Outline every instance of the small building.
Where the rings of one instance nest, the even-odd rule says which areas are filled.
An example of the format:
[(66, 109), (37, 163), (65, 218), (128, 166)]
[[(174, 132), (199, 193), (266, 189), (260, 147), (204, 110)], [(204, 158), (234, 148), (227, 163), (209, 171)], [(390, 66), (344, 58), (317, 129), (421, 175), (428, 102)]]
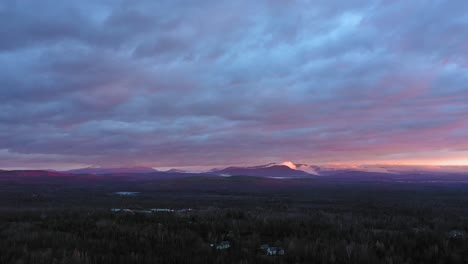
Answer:
[(266, 255), (271, 256), (281, 256), (285, 255), (285, 251), (283, 248), (279, 247), (272, 247), (267, 244), (262, 244), (260, 247), (260, 248)]
[(279, 256), (283, 256), (285, 253), (284, 249), (280, 247), (269, 247), (266, 252), (267, 252), (267, 255), (272, 256), (278, 255)]
[(222, 241), (222, 242), (215, 244), (211, 244), (209, 245), (217, 250), (225, 250), (230, 248), (231, 246), (231, 245), (229, 241)]
[(466, 235), (467, 234), (463, 231), (457, 230), (453, 230), (448, 233), (449, 238), (456, 239), (464, 238)]

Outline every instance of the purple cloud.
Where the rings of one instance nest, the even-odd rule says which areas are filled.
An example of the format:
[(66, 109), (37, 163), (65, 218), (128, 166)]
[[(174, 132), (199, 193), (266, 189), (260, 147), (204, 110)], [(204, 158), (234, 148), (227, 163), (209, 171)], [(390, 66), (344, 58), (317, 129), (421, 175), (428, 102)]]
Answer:
[(464, 122), (468, 117), (468, 60), (468, 18), (465, 1), (254, 1), (208, 1), (193, 3), (177, 1), (136, 1), (119, 0), (66, 2), (5, 0), (0, 6), (0, 167), (68, 167), (98, 164), (106, 166), (123, 165), (177, 166), (249, 164), (288, 160), (307, 163), (350, 162), (360, 163), (413, 160), (460, 160), (467, 155), (468, 127)]

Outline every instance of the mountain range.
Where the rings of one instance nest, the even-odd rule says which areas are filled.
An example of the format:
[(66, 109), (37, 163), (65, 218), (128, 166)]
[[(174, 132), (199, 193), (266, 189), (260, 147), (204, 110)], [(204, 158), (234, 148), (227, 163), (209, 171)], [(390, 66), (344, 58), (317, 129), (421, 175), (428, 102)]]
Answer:
[(139, 167), (117, 168), (111, 168), (91, 167), (87, 167), (89, 168), (84, 168), (65, 171), (64, 170), (65, 173), (78, 174), (110, 174), (131, 173), (149, 173), (158, 172), (158, 170), (156, 170), (150, 167)]
[(242, 167), (236, 167), (218, 168), (201, 172), (192, 172), (174, 168), (166, 171), (162, 171), (149, 167), (127, 167), (115, 168), (93, 167), (62, 171), (66, 173), (77, 174), (123, 174), (131, 173), (135, 174), (146, 173), (186, 173), (205, 174), (223, 176), (236, 176), (240, 175), (247, 176), (274, 177), (298, 177), (321, 176), (326, 176), (354, 172), (382, 173), (391, 174), (419, 174), (462, 173), (468, 173), (468, 166), (412, 166), (390, 165), (343, 166), (319, 166), (286, 162), (281, 164), (273, 163), (262, 165)]
[(315, 179), (322, 178), (348, 180), (369, 180), (375, 178), (381, 180), (395, 180), (418, 179), (445, 180), (448, 178), (459, 179), (461, 175), (468, 175), (467, 167), (426, 167), (392, 166), (364, 166), (352, 168), (342, 167), (325, 167), (313, 166), (305, 164), (295, 164), (290, 162), (286, 162), (282, 164), (272, 163), (264, 165), (245, 167), (229, 167), (221, 169), (214, 169), (203, 172), (190, 172), (178, 169), (171, 169), (166, 171), (162, 171), (149, 167), (131, 167), (115, 168), (93, 167), (64, 171), (22, 170), (6, 171), (8, 170), (0, 170), (0, 176), (17, 177), (52, 176), (62, 176), (87, 175), (91, 177), (109, 175), (123, 177), (129, 177), (145, 179), (166, 178), (184, 178), (194, 176), (213, 176), (220, 177), (243, 176), (279, 178), (308, 178)]
[(301, 170), (293, 169), (287, 166), (283, 165), (275, 165), (269, 164), (264, 166), (246, 167), (230, 167), (220, 170), (215, 171), (211, 171), (211, 173), (221, 176), (246, 176), (269, 177), (293, 178), (306, 177), (314, 176), (313, 175)]

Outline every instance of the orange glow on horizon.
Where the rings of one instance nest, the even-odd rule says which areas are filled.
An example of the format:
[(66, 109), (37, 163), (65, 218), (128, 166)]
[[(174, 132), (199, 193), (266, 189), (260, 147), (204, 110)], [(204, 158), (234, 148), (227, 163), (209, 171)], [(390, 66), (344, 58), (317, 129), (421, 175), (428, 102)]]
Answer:
[(292, 169), (297, 169), (297, 167), (293, 162), (289, 161), (286, 161), (282, 163), (282, 165), (287, 166)]

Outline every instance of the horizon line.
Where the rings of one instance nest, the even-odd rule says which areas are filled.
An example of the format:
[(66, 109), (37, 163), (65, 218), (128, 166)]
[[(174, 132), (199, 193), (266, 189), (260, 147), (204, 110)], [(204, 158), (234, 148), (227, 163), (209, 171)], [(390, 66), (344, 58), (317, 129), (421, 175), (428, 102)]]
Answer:
[[(57, 168), (24, 167), (2, 167), (0, 170), (8, 171), (21, 170), (33, 170), (58, 171), (56, 172), (84, 169), (128, 169), (145, 168), (163, 171), (174, 169), (180, 169), (199, 168), (194, 171), (207, 171), (218, 168), (219, 169), (233, 167), (249, 168), (251, 167), (272, 165), (281, 165), (291, 167), (283, 163), (277, 162), (270, 162), (272, 163), (254, 165), (248, 164), (242, 165), (238, 164), (228, 165), (198, 165), (176, 166), (156, 166), (134, 165), (122, 166), (86, 165), (78, 167), (72, 167), (59, 169)], [(311, 164), (298, 162), (292, 164), (300, 165), (305, 165), (308, 167), (314, 166), (326, 168), (347, 169), (366, 169), (366, 167), (403, 167), (426, 168), (461, 168), (465, 167), (468, 168), (468, 163), (464, 164), (417, 164), (419, 163), (412, 164), (390, 163), (362, 163), (358, 164), (346, 163), (333, 163)], [(301, 166), (296, 167), (291, 169), (302, 170)]]

